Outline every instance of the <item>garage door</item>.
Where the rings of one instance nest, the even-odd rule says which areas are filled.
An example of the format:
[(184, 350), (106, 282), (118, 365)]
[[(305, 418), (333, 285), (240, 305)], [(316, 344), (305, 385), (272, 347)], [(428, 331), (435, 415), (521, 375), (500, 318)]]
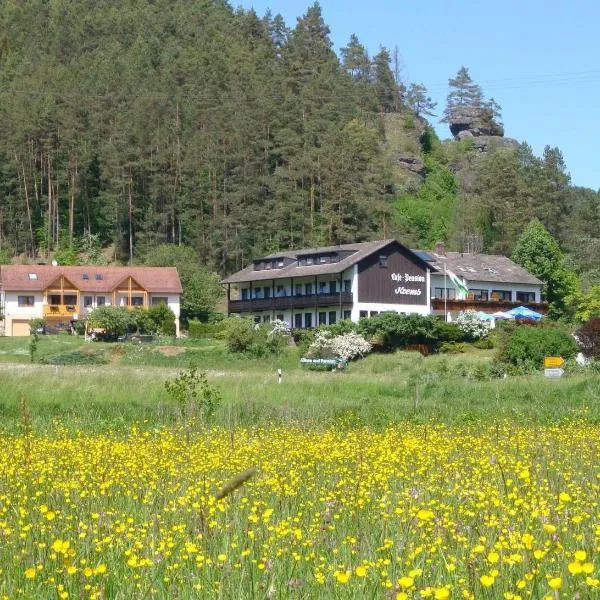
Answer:
[(30, 332), (29, 322), (26, 320), (12, 320), (12, 336), (29, 336)]

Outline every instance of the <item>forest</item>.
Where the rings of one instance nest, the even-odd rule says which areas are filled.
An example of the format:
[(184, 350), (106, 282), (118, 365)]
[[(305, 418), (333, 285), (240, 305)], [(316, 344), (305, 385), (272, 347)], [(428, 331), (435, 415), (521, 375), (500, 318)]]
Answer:
[[(559, 244), (568, 264), (586, 287), (600, 282), (594, 259), (600, 246), (600, 199), (597, 191), (572, 186), (560, 149), (549, 145), (538, 158), (523, 139), (517, 148), (491, 148), (482, 154), (467, 139), (440, 141), (430, 125), (457, 104), (475, 102), (500, 127), (500, 106), (492, 99), (485, 101), (465, 68), (451, 82), (447, 109), (438, 111), (420, 83), (403, 81), (392, 50), (381, 47), (373, 57), (354, 35), (337, 54), (317, 3), (291, 25), (279, 16), (235, 8), (222, 0), (99, 0), (91, 3), (60, 0), (7, 0), (0, 4), (0, 254), (2, 260), (45, 260), (56, 255), (62, 263), (82, 261), (143, 262), (162, 243), (190, 248), (200, 265), (222, 275), (244, 266), (255, 256), (280, 249), (396, 237), (411, 247), (431, 248), (439, 240), (456, 250), (474, 249), (510, 255), (525, 224), (537, 217)], [(419, 167), (415, 173), (402, 167), (407, 157)]]

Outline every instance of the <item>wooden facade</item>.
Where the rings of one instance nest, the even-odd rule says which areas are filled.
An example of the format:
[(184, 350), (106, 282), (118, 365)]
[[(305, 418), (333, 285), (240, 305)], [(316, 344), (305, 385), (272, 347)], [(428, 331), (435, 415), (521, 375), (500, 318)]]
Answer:
[(413, 306), (424, 306), (428, 305), (427, 282), (427, 270), (419, 263), (415, 261), (414, 254), (399, 244), (394, 243), (380, 252), (372, 254), (361, 261), (358, 265), (358, 302), (370, 303), (399, 304)]

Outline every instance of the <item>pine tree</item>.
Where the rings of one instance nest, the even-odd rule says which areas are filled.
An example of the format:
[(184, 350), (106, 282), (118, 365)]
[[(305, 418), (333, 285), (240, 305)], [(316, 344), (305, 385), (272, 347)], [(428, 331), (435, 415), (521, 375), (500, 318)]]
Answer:
[(434, 116), (434, 112), (437, 103), (432, 101), (431, 97), (428, 96), (426, 87), (422, 84), (411, 83), (406, 94), (406, 102), (409, 108), (418, 116)]
[(381, 47), (379, 53), (373, 58), (372, 65), (372, 71), (374, 90), (380, 106), (380, 110), (387, 113), (397, 111), (399, 91), (390, 65), (391, 59), (389, 51), (385, 47)]

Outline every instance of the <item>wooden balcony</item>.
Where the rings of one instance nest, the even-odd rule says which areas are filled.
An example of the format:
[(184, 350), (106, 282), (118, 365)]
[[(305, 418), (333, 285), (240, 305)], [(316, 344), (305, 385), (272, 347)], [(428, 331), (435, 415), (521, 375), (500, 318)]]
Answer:
[(247, 300), (230, 300), (228, 303), (228, 313), (241, 313), (274, 310), (273, 311), (295, 310), (300, 309), (353, 305), (353, 294), (350, 292), (341, 292), (333, 294), (322, 294), (276, 297)]
[(66, 317), (68, 318), (72, 318), (74, 314), (78, 313), (79, 307), (75, 305), (47, 304), (43, 304), (43, 315), (45, 318), (52, 317), (62, 318)]
[(445, 300), (442, 298), (431, 298), (431, 306), (433, 311), (444, 311), (445, 307), (449, 311), (464, 311), (469, 310), (486, 312), (491, 314), (498, 311), (505, 312), (519, 306), (525, 306), (537, 312), (544, 314), (548, 311), (548, 303), (527, 303), (515, 301), (495, 300), (483, 300), (469, 299), (465, 300), (449, 299)]

